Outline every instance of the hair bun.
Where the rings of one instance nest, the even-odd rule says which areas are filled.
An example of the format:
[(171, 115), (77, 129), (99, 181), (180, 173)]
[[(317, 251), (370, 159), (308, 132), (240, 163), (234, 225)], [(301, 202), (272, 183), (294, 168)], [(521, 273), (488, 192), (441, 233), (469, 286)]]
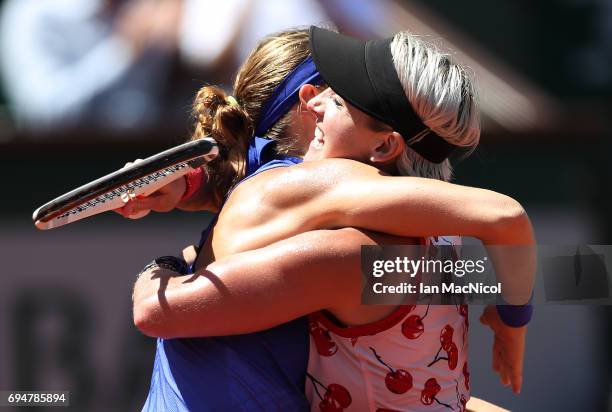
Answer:
[(194, 114), (198, 117), (203, 115), (206, 116), (214, 117), (219, 108), (220, 107), (227, 104), (226, 99), (226, 94), (224, 90), (215, 86), (203, 86), (198, 92), (195, 98), (194, 105)]
[(194, 101), (193, 110), (193, 116), (195, 120), (195, 128), (192, 139), (197, 139), (208, 136), (214, 138), (217, 142), (220, 154), (216, 159), (206, 166), (207, 171), (217, 189), (216, 196), (223, 196), (231, 186), (237, 182), (238, 171), (244, 168), (244, 156), (254, 129), (252, 120), (246, 111), (239, 104), (234, 104), (223, 89), (215, 86), (204, 86), (198, 92)]

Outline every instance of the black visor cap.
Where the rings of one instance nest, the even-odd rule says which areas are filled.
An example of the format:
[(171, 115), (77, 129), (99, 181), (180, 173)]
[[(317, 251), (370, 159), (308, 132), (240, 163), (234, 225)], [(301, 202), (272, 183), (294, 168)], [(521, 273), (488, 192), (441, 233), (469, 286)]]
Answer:
[(405, 139), (409, 139), (428, 130), (424, 138), (409, 146), (426, 159), (434, 163), (442, 163), (457, 147), (447, 142), (428, 129), (414, 111), (405, 94), (394, 67), (390, 48), (391, 38), (366, 42), (331, 31), (311, 26), (310, 31), (310, 45), (313, 59), (323, 79), (335, 92), (358, 109), (390, 126)]

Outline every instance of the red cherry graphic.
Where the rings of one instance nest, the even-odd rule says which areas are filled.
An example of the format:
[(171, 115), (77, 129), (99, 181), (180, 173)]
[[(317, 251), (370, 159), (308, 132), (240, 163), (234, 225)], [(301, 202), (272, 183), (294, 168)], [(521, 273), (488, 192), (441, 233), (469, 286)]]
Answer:
[(444, 350), (448, 352), (449, 349), (452, 343), (452, 341), (454, 330), (449, 324), (445, 325), (441, 331), (440, 338), (440, 342), (443, 349)]
[(320, 411), (325, 412), (339, 412), (343, 410), (343, 409), (337, 406), (332, 400), (328, 399), (324, 399), (319, 403), (319, 407)]
[(456, 368), (458, 360), (458, 349), (455, 343), (451, 343), (449, 350), (447, 351), (449, 370), (453, 370)]
[(421, 393), (421, 402), (425, 405), (431, 405), (435, 401), (440, 405), (444, 406), (450, 409), (453, 409), (450, 405), (443, 403), (436, 399), (436, 395), (440, 392), (441, 388), (436, 379), (434, 378), (429, 378), (425, 383), (424, 388)]
[(422, 335), (424, 331), (424, 325), (422, 319), (419, 315), (410, 315), (402, 324), (402, 334), (409, 339), (415, 339)]
[(386, 376), (385, 380), (385, 384), (390, 391), (396, 394), (403, 394), (413, 387), (412, 377), (410, 373), (401, 369), (399, 369), (393, 372), (389, 372)]
[(352, 399), (348, 390), (341, 385), (333, 383), (334, 384), (329, 384), (324, 398), (328, 398), (332, 399), (338, 403), (342, 408), (346, 408), (352, 403)]
[(433, 361), (428, 364), (428, 367), (430, 367), (440, 360), (448, 360), (448, 365), (450, 370), (454, 370), (456, 368), (458, 360), (458, 348), (453, 341), (450, 346), (448, 351), (446, 351), (448, 357), (443, 357), (439, 356), (440, 352), (444, 349), (441, 347), (435, 356)]
[[(424, 327), (423, 320), (428, 316), (429, 304), (428, 306), (425, 315), (421, 316), (417, 315), (409, 315), (406, 319), (402, 324), (401, 329), (402, 333), (406, 338), (411, 339), (416, 339), (421, 336), (424, 332)], [(413, 309), (412, 307), (410, 311)], [(415, 305), (409, 305), (414, 306)]]
[(421, 402), (425, 405), (431, 405), (433, 402), (433, 398), (428, 395), (424, 390), (421, 395)]
[(313, 338), (318, 353), (322, 356), (330, 356), (334, 355), (338, 351), (338, 347), (331, 337), (328, 330), (321, 327), (316, 321), (310, 320), (309, 323), (309, 328), (310, 334)]
[(425, 405), (431, 405), (434, 399), (436, 394), (442, 389), (435, 378), (431, 378), (426, 381), (425, 386), (421, 393), (421, 402)]
[(408, 371), (401, 369), (397, 369), (395, 370), (385, 363), (375, 350), (374, 348), (370, 347), (370, 349), (373, 353), (379, 362), (385, 366), (391, 371), (386, 374), (385, 380), (385, 384), (389, 391), (396, 394), (403, 394), (412, 388), (413, 384), (413, 380), (412, 376)]
[(467, 362), (468, 361), (464, 362), (463, 369), (464, 380), (465, 386), (468, 391), (470, 390), (470, 374), (468, 370), (468, 367)]
[(319, 407), (320, 411), (325, 412), (340, 412), (344, 410), (337, 402), (326, 394), (325, 398), (319, 403)]
[[(322, 412), (341, 412), (353, 402), (350, 394), (346, 388), (339, 384), (332, 383), (326, 386), (308, 373), (307, 375), (311, 380), (316, 393), (321, 400), (319, 407)], [(317, 386), (320, 386), (326, 390), (324, 396), (322, 397)]]
[(431, 378), (427, 380), (425, 384), (424, 391), (426, 391), (431, 394), (432, 397), (436, 395), (442, 389), (435, 378)]
[[(440, 360), (447, 360), (450, 370), (454, 370), (456, 368), (458, 360), (458, 349), (455, 343), (452, 341), (454, 330), (451, 326), (447, 324), (442, 329), (440, 334), (440, 338), (441, 346), (434, 358), (434, 359), (428, 366), (428, 368)], [(439, 354), (443, 350), (447, 353), (447, 357), (440, 357)]]

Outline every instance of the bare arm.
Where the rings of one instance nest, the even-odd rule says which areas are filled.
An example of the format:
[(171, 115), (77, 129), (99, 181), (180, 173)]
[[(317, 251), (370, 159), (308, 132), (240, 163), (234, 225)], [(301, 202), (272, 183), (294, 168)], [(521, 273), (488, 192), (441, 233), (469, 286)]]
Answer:
[(530, 221), (523, 207), (515, 200), (507, 196), (488, 190), (457, 185), (437, 180), (411, 177), (382, 176), (365, 170), (355, 174), (354, 180), (340, 183), (319, 197), (313, 208), (322, 208), (324, 204), (335, 206), (338, 212), (333, 214), (332, 225), (341, 227), (350, 226), (402, 236), (422, 237), (447, 234), (476, 237), (486, 245), (489, 257), (494, 265), (498, 279), (503, 283), (503, 295), (506, 301), (513, 304), (524, 304), (530, 299), (536, 266), (535, 239)]
[(431, 236), (449, 234), (475, 237), (489, 244), (529, 244), (532, 240), (531, 227), (525, 211), (519, 203), (510, 197), (488, 190), (457, 185), (430, 179), (407, 177), (372, 176), (352, 185), (341, 185), (331, 192), (331, 196), (338, 199), (342, 202), (332, 224), (339, 226), (353, 226), (403, 236)]
[(311, 230), (324, 228), (353, 227), (407, 237), (418, 237), (442, 235), (474, 236), (487, 244), (532, 244), (533, 238), (530, 222), (522, 206), (515, 200), (505, 195), (488, 190), (458, 185), (432, 179), (384, 175), (372, 167), (347, 159), (328, 159), (323, 161), (307, 162), (273, 175), (268, 175), (264, 183), (253, 186), (240, 201), (264, 193), (258, 200), (269, 212), (262, 224), (270, 226), (273, 219), (284, 220), (290, 215), (293, 221), (302, 221), (302, 227)]
[(136, 283), (133, 296), (135, 325), (146, 335), (169, 338), (175, 337), (212, 336), (245, 333), (266, 329), (318, 310), (358, 304), (360, 299), (360, 244), (373, 242), (366, 234), (350, 229), (345, 230), (308, 232), (255, 251), (244, 252), (215, 262), (191, 277), (173, 277), (174, 273), (160, 268), (149, 270), (141, 275)]
[(336, 188), (334, 195), (345, 198), (338, 221), (338, 225), (353, 224), (359, 227), (377, 225), (369, 228), (392, 234), (419, 236), (426, 236), (450, 234), (476, 237), (485, 243), (496, 244), (520, 244), (529, 243), (532, 239), (530, 224), (524, 209), (517, 201), (507, 196), (488, 190), (458, 185), (431, 179), (408, 177), (397, 177), (374, 175), (369, 174), (362, 183)]
[[(267, 177), (262, 183), (256, 182), (234, 202), (239, 210), (241, 204), (248, 206), (247, 199), (256, 199), (262, 213), (257, 220), (248, 223), (249, 229), (231, 228), (243, 232), (232, 240), (239, 245), (235, 249), (246, 250), (261, 246), (278, 234), (292, 235), (301, 231), (342, 227), (353, 227), (407, 237), (422, 237), (440, 235), (471, 236), (480, 239), (486, 246), (499, 278), (504, 284), (503, 293), (508, 303), (523, 304), (529, 299), (536, 263), (533, 231), (527, 213), (516, 200), (493, 191), (457, 185), (432, 179), (409, 177), (385, 176), (372, 167), (344, 159), (329, 159), (321, 162), (308, 162)], [(245, 221), (230, 215), (230, 219), (243, 225)]]

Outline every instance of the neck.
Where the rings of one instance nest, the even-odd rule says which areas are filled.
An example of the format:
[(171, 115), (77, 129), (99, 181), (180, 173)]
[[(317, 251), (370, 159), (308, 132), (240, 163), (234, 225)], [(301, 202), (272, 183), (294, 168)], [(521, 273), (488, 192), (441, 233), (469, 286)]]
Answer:
[(395, 161), (391, 162), (385, 163), (373, 163), (375, 164), (370, 163), (372, 166), (389, 175), (395, 176), (399, 175), (399, 172)]

